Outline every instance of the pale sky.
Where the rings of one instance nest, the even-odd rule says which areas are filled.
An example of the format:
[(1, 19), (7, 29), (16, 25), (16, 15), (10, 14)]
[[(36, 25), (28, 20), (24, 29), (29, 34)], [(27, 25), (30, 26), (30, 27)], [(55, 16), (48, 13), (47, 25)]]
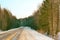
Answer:
[(6, 8), (11, 11), (13, 15), (14, 15), (18, 18), (24, 18), (29, 16), (32, 15), (35, 10), (37, 10), (38, 6), (42, 4), (41, 3), (44, 1), (42, 0), (0, 0), (0, 3), (1, 7)]

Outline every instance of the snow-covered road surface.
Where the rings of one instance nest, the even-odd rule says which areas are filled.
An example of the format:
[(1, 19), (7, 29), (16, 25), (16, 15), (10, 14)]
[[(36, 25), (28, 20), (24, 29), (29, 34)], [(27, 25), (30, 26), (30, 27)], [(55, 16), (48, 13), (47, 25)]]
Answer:
[(27, 27), (23, 28), (25, 27), (21, 27), (21, 28), (12, 29), (7, 31), (1, 31), (0, 34), (0, 40), (55, 40), (53, 39), (48, 37), (35, 31), (36, 30), (33, 30)]

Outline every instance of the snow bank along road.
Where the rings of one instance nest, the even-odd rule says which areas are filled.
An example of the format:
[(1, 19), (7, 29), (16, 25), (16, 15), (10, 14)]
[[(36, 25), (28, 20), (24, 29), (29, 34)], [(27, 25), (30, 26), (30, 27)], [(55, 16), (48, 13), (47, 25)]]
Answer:
[(22, 28), (17, 28), (6, 31), (1, 31), (0, 34), (0, 40), (55, 40), (53, 39), (48, 37), (39, 33), (34, 30), (31, 29), (27, 27), (23, 28), (25, 27), (20, 27)]

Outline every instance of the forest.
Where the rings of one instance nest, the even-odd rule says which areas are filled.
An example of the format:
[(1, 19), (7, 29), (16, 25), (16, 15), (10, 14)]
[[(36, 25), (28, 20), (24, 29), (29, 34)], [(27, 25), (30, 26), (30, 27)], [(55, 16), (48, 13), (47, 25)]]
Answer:
[(33, 29), (37, 30), (38, 32), (43, 33), (43, 34), (47, 32), (47, 35), (51, 35), (53, 38), (59, 31), (60, 33), (60, 13), (59, 15), (60, 11), (59, 13), (60, 9), (59, 7), (60, 5), (58, 0), (52, 0), (54, 1), (50, 0), (46, 0), (44, 1), (43, 2), (41, 6), (39, 6), (38, 10), (33, 13), (34, 14), (28, 17), (24, 18), (17, 19), (13, 14), (12, 16), (12, 14), (8, 9), (4, 8), (1, 8), (0, 6), (0, 30), (4, 30), (3, 31), (11, 29), (16, 28), (23, 26), (27, 26), (32, 28)]

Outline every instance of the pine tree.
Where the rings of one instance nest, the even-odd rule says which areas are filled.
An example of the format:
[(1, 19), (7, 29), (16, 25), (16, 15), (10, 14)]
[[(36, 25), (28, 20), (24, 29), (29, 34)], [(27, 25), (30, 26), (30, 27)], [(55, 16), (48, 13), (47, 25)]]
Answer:
[(42, 2), (44, 3), (40, 6), (42, 7), (38, 7), (40, 8), (34, 13), (36, 14), (34, 14), (36, 22), (38, 29), (43, 30), (45, 32), (49, 32), (47, 31), (48, 29), (49, 24), (48, 26), (49, 22), (48, 21), (48, 10), (49, 2), (47, 0)]

